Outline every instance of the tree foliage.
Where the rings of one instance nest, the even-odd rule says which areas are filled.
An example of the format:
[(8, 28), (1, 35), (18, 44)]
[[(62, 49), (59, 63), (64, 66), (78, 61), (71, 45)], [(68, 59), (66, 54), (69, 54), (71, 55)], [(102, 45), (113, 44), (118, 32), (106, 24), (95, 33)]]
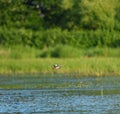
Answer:
[(80, 7), (81, 19), (81, 23), (83, 26), (84, 27), (88, 29), (98, 29), (98, 28), (102, 29), (100, 28), (105, 29), (114, 29), (114, 22), (116, 4), (116, 0), (82, 0), (82, 2), (80, 4), (81, 9)]
[(116, 47), (120, 46), (120, 37), (119, 33), (120, 29), (120, 1), (118, 0), (0, 0), (0, 44), (7, 45), (5, 44), (10, 45), (14, 42), (14, 44), (19, 44), (34, 46), (39, 48), (43, 48), (51, 46), (55, 46), (57, 43), (66, 45), (65, 44), (74, 46), (82, 48), (98, 46), (105, 46)]
[(1, 10), (0, 17), (0, 25), (11, 26), (24, 27), (34, 29), (47, 28), (56, 27), (60, 27), (63, 29), (91, 29), (114, 29), (114, 26), (115, 20), (119, 20), (119, 10), (120, 5), (118, 7), (118, 3), (120, 4), (118, 0), (86, 0), (1, 0), (0, 3), (0, 12)]

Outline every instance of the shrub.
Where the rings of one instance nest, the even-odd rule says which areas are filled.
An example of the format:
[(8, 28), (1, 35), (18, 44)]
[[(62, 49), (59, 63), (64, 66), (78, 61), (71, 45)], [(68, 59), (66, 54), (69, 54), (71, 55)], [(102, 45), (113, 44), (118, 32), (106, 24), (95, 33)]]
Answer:
[(119, 32), (113, 31), (104, 30), (88, 31), (83, 31), (79, 30), (75, 31), (62, 30), (59, 28), (53, 29), (49, 29), (45, 31), (35, 31), (24, 29), (21, 28), (21, 29), (10, 28), (10, 29), (3, 27), (5, 28), (0, 28), (0, 44), (3, 45), (11, 46), (15, 45), (19, 45), (35, 47), (35, 48), (42, 49), (46, 48), (55, 47), (59, 45), (66, 45), (71, 47), (80, 48), (84, 48), (103, 47), (120, 47), (120, 36)]
[(72, 47), (67, 45), (59, 45), (54, 48), (49, 48), (49, 49), (42, 52), (40, 56), (41, 57), (48, 57), (63, 58), (74, 58), (79, 57), (83, 55), (81, 51), (77, 48)]

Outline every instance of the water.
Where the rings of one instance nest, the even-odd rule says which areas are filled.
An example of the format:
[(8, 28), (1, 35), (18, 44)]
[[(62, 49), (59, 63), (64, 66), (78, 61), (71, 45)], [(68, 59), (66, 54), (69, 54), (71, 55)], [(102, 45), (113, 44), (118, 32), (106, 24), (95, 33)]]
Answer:
[(8, 77), (2, 77), (1, 75), (0, 89), (1, 87), (0, 94), (0, 114), (53, 114), (119, 114), (120, 112), (120, 77), (115, 76), (105, 77), (85, 77), (65, 76), (60, 76), (56, 75), (54, 76), (42, 76), (44, 77), (38, 76), (30, 76)]

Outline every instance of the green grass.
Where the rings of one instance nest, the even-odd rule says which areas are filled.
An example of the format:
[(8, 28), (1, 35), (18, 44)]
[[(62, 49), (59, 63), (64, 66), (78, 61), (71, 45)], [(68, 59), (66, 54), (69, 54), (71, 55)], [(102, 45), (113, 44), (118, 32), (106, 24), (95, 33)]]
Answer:
[(5, 47), (1, 46), (0, 49), (0, 59), (4, 58), (9, 59), (23, 59), (32, 58), (30, 59), (37, 58), (52, 58), (50, 57), (55, 58), (72, 58), (89, 57), (116, 57), (120, 58), (120, 48), (106, 48), (108, 47), (100, 48), (99, 47), (93, 48), (83, 48), (85, 49), (80, 48), (76, 48), (71, 46), (65, 45), (58, 45), (54, 47), (45, 47), (44, 49), (40, 49), (32, 47), (26, 46), (20, 46), (16, 45), (18, 46)]
[[(37, 59), (2, 59), (0, 61), (0, 74), (29, 74), (46, 73), (50, 74), (55, 73), (71, 73), (75, 74), (76, 73), (81, 76), (85, 75), (86, 76), (92, 75), (96, 76), (111, 75), (120, 75), (120, 59), (118, 58), (109, 58), (95, 57), (91, 58), (85, 57), (87, 58), (80, 57), (82, 58), (71, 59), (73, 58), (59, 59), (55, 59), (51, 58), (41, 59), (43, 58)], [(63, 66), (61, 68), (61, 69), (56, 70), (52, 69), (52, 65), (56, 63)]]
[[(94, 75), (98, 76), (105, 75), (120, 75), (120, 48), (100, 48), (80, 49), (64, 45), (59, 45), (53, 48), (52, 47), (43, 49), (43, 50), (38, 49), (29, 47), (18, 46), (6, 47), (0, 47), (0, 74), (27, 74), (46, 73), (50, 74), (57, 73), (76, 73), (80, 75), (87, 75), (85, 76)], [(52, 67), (55, 63), (62, 65), (62, 68), (57, 70), (53, 70)]]
[(64, 58), (72, 58), (87, 57), (120, 57), (120, 48), (106, 48), (108, 47), (100, 48), (99, 47), (93, 48), (89, 48), (83, 49), (75, 48), (70, 46), (64, 45), (59, 45), (53, 48), (51, 48), (51, 47), (45, 50), (42, 50), (40, 56), (41, 57), (49, 57)]

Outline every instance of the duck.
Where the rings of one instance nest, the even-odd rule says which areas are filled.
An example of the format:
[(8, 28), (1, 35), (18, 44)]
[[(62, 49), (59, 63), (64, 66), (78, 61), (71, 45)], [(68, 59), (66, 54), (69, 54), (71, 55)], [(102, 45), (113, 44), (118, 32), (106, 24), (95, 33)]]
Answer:
[(53, 67), (53, 69), (58, 69), (62, 66), (57, 65), (59, 64), (54, 64)]

